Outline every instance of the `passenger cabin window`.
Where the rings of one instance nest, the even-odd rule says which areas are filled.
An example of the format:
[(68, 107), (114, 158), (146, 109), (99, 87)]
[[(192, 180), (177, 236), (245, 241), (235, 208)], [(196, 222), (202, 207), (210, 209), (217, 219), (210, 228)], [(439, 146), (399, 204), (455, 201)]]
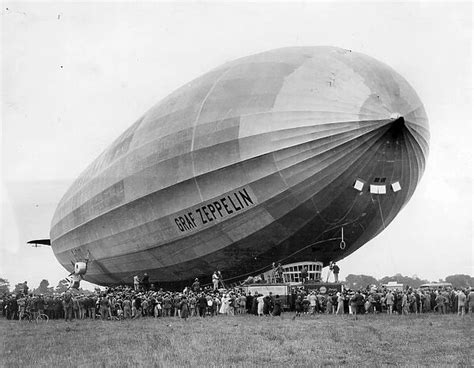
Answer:
[(364, 187), (364, 183), (361, 179), (357, 179), (354, 183), (353, 186), (356, 190), (361, 191), (362, 191), (363, 187)]
[(401, 186), (399, 182), (398, 181), (391, 184), (391, 185), (393, 192), (397, 192), (401, 190)]
[(385, 185), (372, 185), (371, 183), (370, 188), (370, 193), (375, 194), (386, 194), (386, 189)]

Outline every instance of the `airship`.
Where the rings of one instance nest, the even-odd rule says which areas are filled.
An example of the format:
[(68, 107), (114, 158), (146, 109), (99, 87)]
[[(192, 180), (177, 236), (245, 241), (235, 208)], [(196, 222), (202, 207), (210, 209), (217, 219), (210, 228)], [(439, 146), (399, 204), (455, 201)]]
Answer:
[(341, 48), (325, 47), (288, 47), (269, 51), (231, 61), (186, 84), (152, 107), (111, 144), (73, 183), (59, 203), (52, 220), (50, 235), (53, 252), (60, 263), (70, 272), (74, 272), (74, 264), (86, 259), (88, 264), (84, 279), (99, 285), (131, 284), (134, 275), (148, 274), (151, 282), (167, 288), (181, 287), (197, 277), (209, 281), (214, 270), (220, 270), (225, 280), (236, 281), (269, 269), (273, 262), (286, 263), (317, 260), (325, 265), (348, 256), (385, 229), (412, 196), (424, 170), (429, 148), (429, 125), (422, 102), (407, 81), (390, 67), (366, 55)]

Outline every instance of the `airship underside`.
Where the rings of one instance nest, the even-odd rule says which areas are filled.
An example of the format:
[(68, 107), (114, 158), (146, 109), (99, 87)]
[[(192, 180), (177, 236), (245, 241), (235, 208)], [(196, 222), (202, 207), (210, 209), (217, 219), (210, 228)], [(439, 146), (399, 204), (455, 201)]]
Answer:
[(178, 286), (195, 277), (210, 276), (214, 270), (221, 269), (226, 279), (237, 279), (266, 270), (274, 262), (287, 263), (315, 259), (325, 263), (345, 257), (373, 238), (389, 224), (411, 197), (424, 170), (429, 138), (428, 122), (422, 103), (408, 83), (388, 66), (362, 54), (331, 47), (299, 47), (274, 50), (227, 63), (182, 87), (153, 107), (128, 129), (81, 174), (60, 202), (52, 221), (51, 238), (54, 253), (63, 266), (71, 272), (71, 263), (86, 258), (90, 259), (86, 280), (99, 284), (130, 283), (135, 274), (148, 273), (152, 281), (164, 286)]

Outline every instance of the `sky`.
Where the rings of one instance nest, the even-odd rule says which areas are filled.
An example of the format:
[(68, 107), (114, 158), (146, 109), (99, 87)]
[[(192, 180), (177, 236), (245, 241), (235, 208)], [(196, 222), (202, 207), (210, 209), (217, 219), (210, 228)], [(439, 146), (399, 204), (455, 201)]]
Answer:
[(1, 162), (0, 277), (8, 279), (11, 286), (26, 280), (31, 287), (37, 287), (42, 279), (47, 279), (53, 287), (68, 274), (58, 263), (49, 247), (33, 248), (25, 244), (30, 239), (49, 238), (50, 223), (59, 200), (78, 175), (120, 134), (153, 105), (182, 85), (227, 61), (279, 47), (329, 45), (350, 49), (369, 55), (391, 66), (411, 84), (424, 104), (430, 123), (431, 139), (426, 171), (411, 200), (390, 225), (379, 235), (340, 263), (342, 278), (349, 273), (371, 275), (377, 278), (398, 273), (435, 281), (452, 274), (474, 274), (472, 200), (473, 194), (472, 69), (472, 7), (471, 3), (433, 2), (277, 2), (227, 2), (223, 3), (193, 2), (3, 2), (1, 6)]

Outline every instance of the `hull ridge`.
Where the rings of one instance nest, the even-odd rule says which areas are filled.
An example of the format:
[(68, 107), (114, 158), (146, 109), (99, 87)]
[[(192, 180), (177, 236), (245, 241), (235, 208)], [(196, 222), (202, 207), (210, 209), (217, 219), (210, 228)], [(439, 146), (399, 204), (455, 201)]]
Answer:
[[(365, 55), (333, 47), (294, 47), (274, 50), (236, 60), (211, 71), (182, 87), (150, 109), (102, 153), (77, 179), (59, 203), (51, 224), (52, 248), (58, 260), (69, 271), (73, 271), (71, 263), (88, 257), (90, 261), (85, 280), (104, 285), (131, 283), (134, 275), (148, 272), (151, 281), (164, 286), (180, 286), (195, 277), (209, 277), (218, 268), (226, 279), (239, 279), (265, 270), (274, 262), (288, 263), (309, 260), (318, 260), (326, 264), (331, 260), (340, 260), (355, 251), (387, 227), (413, 194), (423, 172), (428, 153), (429, 131), (428, 122), (422, 103), (407, 82), (389, 67)], [(342, 228), (346, 247), (340, 247)]]

